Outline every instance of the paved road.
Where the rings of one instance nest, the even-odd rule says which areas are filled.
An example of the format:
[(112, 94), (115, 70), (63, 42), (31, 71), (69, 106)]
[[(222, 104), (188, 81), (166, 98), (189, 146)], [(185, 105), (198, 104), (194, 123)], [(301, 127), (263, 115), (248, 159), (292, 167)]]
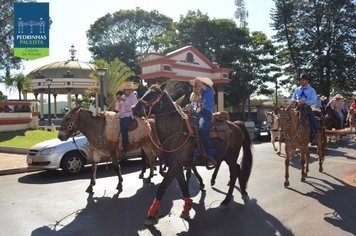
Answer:
[(255, 159), (248, 190), (250, 197), (249, 202), (243, 203), (237, 187), (234, 200), (226, 211), (217, 208), (227, 192), (228, 169), (226, 165), (222, 165), (215, 188), (208, 185), (211, 172), (200, 166), (199, 169), (206, 183), (206, 192), (200, 192), (195, 177), (191, 181), (190, 188), (194, 203), (190, 221), (179, 219), (183, 203), (177, 183), (173, 182), (167, 192), (161, 206), (160, 221), (156, 226), (147, 228), (143, 223), (162, 177), (154, 176), (152, 184), (145, 184), (137, 178), (140, 165), (132, 160), (124, 166), (124, 191), (116, 197), (117, 177), (110, 171), (106, 171), (105, 165), (101, 166), (98, 173), (98, 179), (92, 196), (84, 192), (89, 182), (90, 169), (86, 169), (84, 173), (75, 177), (64, 176), (59, 172), (47, 172), (47, 171), (0, 176), (0, 235), (10, 236), (41, 235), (123, 235), (131, 236), (140, 235), (220, 235), (295, 235), (312, 236), (356, 235), (356, 188), (350, 184), (356, 184), (356, 144), (335, 144), (329, 151), (324, 166), (324, 173), (319, 173), (316, 155), (312, 154), (309, 176), (306, 183), (301, 183), (298, 157), (293, 159), (290, 169), (290, 185), (287, 189), (283, 187), (284, 159), (273, 152), (270, 143), (261, 143), (254, 146)]

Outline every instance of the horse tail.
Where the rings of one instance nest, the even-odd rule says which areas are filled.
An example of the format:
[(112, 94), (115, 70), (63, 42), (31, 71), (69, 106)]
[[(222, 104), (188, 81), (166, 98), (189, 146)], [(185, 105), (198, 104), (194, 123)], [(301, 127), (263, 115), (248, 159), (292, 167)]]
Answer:
[(239, 182), (241, 190), (245, 191), (251, 173), (253, 160), (252, 147), (252, 141), (248, 130), (242, 121), (235, 121), (234, 123), (238, 126), (239, 126), (242, 131), (244, 135), (243, 144), (243, 153), (241, 165), (241, 178), (239, 178)]

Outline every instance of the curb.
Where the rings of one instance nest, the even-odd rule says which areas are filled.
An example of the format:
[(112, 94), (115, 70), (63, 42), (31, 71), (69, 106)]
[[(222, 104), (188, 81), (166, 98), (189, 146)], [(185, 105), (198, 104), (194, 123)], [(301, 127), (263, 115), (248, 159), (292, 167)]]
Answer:
[(24, 154), (26, 155), (28, 153), (29, 149), (27, 148), (22, 148), (7, 146), (0, 146), (0, 152), (10, 153), (15, 154)]
[(32, 168), (29, 167), (25, 168), (18, 168), (10, 169), (0, 170), (0, 176), (5, 175), (17, 174), (21, 173), (30, 172), (40, 171), (40, 169)]

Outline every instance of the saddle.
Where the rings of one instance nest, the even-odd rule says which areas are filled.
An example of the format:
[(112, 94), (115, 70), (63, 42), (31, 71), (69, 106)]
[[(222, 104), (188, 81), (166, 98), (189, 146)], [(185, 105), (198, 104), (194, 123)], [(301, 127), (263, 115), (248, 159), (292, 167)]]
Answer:
[(128, 130), (129, 132), (134, 130), (138, 127), (138, 123), (136, 119), (132, 119), (129, 124)]
[(232, 132), (228, 125), (226, 121), (230, 120), (229, 114), (225, 111), (221, 111), (223, 112), (219, 112), (213, 113), (212, 126), (212, 128), (210, 132), (210, 137), (214, 138), (218, 138), (224, 141), (228, 141), (230, 138)]

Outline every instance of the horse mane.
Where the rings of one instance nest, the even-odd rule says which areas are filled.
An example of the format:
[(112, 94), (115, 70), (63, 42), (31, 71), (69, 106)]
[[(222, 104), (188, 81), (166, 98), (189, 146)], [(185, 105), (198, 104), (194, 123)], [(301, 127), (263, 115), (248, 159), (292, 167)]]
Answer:
[(297, 129), (298, 119), (297, 115), (294, 109), (289, 109), (290, 117), (291, 117), (290, 124), (290, 132), (291, 134), (295, 134), (297, 133)]

